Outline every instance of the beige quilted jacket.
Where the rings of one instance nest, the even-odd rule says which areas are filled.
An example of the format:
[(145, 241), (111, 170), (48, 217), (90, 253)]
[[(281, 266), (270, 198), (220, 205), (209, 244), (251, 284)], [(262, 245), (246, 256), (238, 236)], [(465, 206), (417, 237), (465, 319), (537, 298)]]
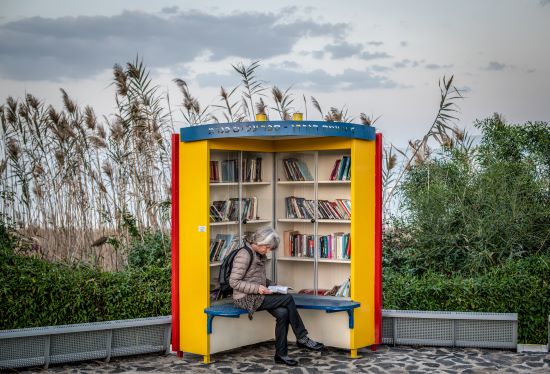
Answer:
[(260, 255), (249, 247), (254, 255), (253, 261), (248, 271), (246, 271), (250, 260), (250, 256), (246, 249), (241, 248), (234, 259), (232, 270), (229, 280), (229, 284), (233, 289), (233, 299), (238, 299), (242, 298), (248, 294), (258, 294), (260, 285), (267, 286), (272, 282), (266, 278), (266, 261), (267, 259), (265, 255)]

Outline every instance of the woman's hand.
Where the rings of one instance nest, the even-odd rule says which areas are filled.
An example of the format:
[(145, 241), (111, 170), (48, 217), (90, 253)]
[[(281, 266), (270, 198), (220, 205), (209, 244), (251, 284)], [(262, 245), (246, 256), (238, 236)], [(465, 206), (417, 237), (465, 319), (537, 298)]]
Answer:
[(266, 294), (272, 294), (272, 292), (266, 287), (262, 285), (260, 285), (259, 288), (258, 293), (261, 294), (265, 295)]

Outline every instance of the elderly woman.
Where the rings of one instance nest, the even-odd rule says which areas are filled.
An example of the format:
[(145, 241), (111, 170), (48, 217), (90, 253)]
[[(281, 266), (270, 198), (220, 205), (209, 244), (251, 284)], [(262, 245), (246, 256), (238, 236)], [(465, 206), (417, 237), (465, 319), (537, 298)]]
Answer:
[(266, 310), (276, 318), (275, 336), (276, 340), (275, 362), (293, 366), (297, 365), (297, 361), (288, 356), (287, 341), (288, 327), (290, 323), (297, 340), (297, 346), (317, 351), (322, 349), (324, 345), (310, 339), (307, 335), (307, 331), (298, 312), (292, 296), (288, 294), (272, 294), (268, 287), (273, 283), (266, 276), (266, 254), (278, 247), (280, 240), (279, 236), (270, 226), (259, 228), (255, 233), (249, 243), (245, 241), (245, 246), (249, 248), (253, 254), (252, 263), (248, 249), (243, 247), (239, 249), (234, 261), (229, 283), (233, 290), (234, 305), (240, 308), (248, 310), (250, 319), (256, 310)]

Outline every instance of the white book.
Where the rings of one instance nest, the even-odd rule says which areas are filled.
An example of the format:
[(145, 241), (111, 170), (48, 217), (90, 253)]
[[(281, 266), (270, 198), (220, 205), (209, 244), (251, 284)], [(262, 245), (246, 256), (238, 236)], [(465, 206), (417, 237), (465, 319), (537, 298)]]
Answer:
[(287, 294), (289, 289), (292, 290), (292, 288), (287, 286), (276, 285), (272, 285), (267, 288), (272, 292), (275, 293), (283, 294)]

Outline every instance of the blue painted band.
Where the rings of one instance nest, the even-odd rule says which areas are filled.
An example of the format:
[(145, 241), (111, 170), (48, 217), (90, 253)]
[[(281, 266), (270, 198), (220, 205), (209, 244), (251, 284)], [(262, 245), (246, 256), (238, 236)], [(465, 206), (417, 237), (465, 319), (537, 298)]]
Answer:
[(314, 137), (339, 137), (369, 140), (375, 141), (375, 131), (374, 127), (357, 124), (338, 122), (312, 121), (263, 121), (259, 122), (244, 122), (213, 124), (209, 124), (186, 127), (180, 129), (180, 135), (181, 141), (188, 142), (211, 139), (254, 137), (283, 137), (287, 136)]

